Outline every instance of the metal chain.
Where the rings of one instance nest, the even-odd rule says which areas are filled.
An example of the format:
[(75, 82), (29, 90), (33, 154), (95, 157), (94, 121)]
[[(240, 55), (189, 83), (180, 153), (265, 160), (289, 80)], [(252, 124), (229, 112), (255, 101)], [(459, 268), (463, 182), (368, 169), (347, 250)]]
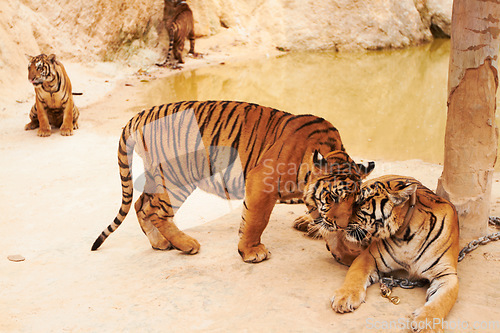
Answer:
[(404, 289), (412, 289), (416, 287), (421, 287), (425, 286), (428, 282), (428, 281), (424, 279), (413, 281), (410, 280), (406, 278), (395, 278), (392, 276), (390, 277), (383, 277), (380, 279), (380, 283), (382, 283), (388, 287), (392, 289), (394, 287), (400, 287)]
[(490, 242), (500, 240), (500, 232), (498, 232), (485, 236), (484, 236), (472, 241), (460, 251), (458, 259), (459, 262), (463, 260), (466, 254), (467, 254), (479, 247), (479, 245), (484, 245)]
[[(465, 255), (476, 249), (481, 245), (489, 244), (489, 242), (496, 241), (500, 240), (500, 231), (492, 234), (484, 236), (470, 242), (460, 251), (458, 259), (459, 262), (464, 259)], [(490, 216), (489, 219), (489, 224), (498, 228), (500, 228), (500, 217), (496, 217)]]
[(490, 224), (498, 228), (500, 228), (500, 217), (498, 217), (490, 216), (489, 219), (489, 224)]
[[(405, 278), (395, 278), (393, 276), (389, 277), (380, 277), (380, 283), (381, 293), (383, 297), (387, 298), (395, 304), (399, 303), (399, 297), (390, 296), (393, 287), (400, 287), (404, 289), (412, 289), (416, 287), (421, 287), (425, 286), (429, 282), (426, 280), (421, 280), (411, 281)], [(458, 262), (462, 261), (467, 254), (476, 249), (481, 245), (484, 245), (490, 242), (500, 240), (500, 231), (489, 235), (484, 236), (472, 241), (460, 251), (458, 258)], [(500, 217), (489, 217), (489, 224), (494, 226), (500, 229)], [(397, 302), (394, 300), (397, 299)]]

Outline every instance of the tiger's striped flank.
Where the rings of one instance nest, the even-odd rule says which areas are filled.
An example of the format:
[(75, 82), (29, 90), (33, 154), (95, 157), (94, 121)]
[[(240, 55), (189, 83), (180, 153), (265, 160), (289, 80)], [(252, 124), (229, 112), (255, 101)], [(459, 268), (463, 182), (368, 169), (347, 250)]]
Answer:
[[(199, 243), (178, 229), (172, 221), (176, 211), (196, 187), (224, 198), (244, 199), (239, 250), (246, 262), (258, 262), (268, 258), (268, 251), (259, 240), (276, 201), (303, 200), (310, 209), (319, 204), (314, 194), (306, 200), (306, 192), (322, 191), (323, 195), (332, 194), (336, 200), (326, 202), (317, 210), (318, 218), (326, 211), (325, 220), (335, 223), (336, 219), (346, 220), (352, 205), (350, 200), (359, 194), (359, 187), (350, 185), (359, 183), (371, 169), (358, 166), (345, 152), (338, 132), (327, 120), (311, 115), (296, 115), (250, 103), (230, 101), (186, 101), (153, 107), (134, 116), (123, 129), (119, 145), (118, 156), (122, 186), (122, 206), (113, 223), (104, 230), (92, 246), (95, 251), (102, 243), (122, 222), (130, 208), (133, 191), (130, 169), (134, 149), (143, 160), (145, 169), (145, 183), (143, 192), (135, 204), (138, 220), (154, 249), (176, 248), (190, 254), (198, 252)], [(353, 192), (348, 194), (341, 193), (343, 189)], [(325, 160), (319, 163), (319, 156)]]
[[(442, 321), (454, 305), (458, 292), (457, 268), (459, 248), (459, 234), (458, 215), (453, 204), (437, 195), (412, 177), (389, 175), (369, 180), (363, 184), (353, 217), (346, 230), (347, 240), (361, 244), (362, 242), (370, 244), (354, 261), (348, 271), (344, 285), (335, 292), (335, 298), (332, 304), (333, 309), (338, 312), (350, 312), (357, 308), (364, 300), (365, 290), (369, 285), (378, 281), (380, 277), (396, 270), (406, 270), (411, 279), (425, 279), (430, 282), (425, 304), (413, 313), (413, 325), (420, 325), (424, 322)], [(337, 257), (341, 257), (343, 253), (332, 253)]]

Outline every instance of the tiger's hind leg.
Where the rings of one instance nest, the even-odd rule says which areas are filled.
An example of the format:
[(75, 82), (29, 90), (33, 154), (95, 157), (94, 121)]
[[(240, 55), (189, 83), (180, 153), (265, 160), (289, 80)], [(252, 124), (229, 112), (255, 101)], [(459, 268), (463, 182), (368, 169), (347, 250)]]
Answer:
[(40, 127), (40, 122), (38, 119), (38, 112), (36, 106), (36, 102), (31, 108), (29, 116), (30, 118), (30, 122), (25, 125), (24, 128), (25, 131), (28, 131), (36, 129)]
[(32, 108), (29, 115), (30, 121), (28, 124), (26, 124), (24, 129), (27, 130), (32, 130), (37, 128), (40, 126), (39, 121), (37, 116), (36, 105), (35, 103)]
[(183, 68), (179, 65), (182, 64), (184, 64), (184, 61), (182, 57), (182, 53), (184, 49), (185, 38), (179, 38), (181, 39), (177, 40), (174, 42), (175, 44), (173, 49), (174, 61), (176, 60), (177, 61), (176, 65), (173, 66), (173, 68)]
[(151, 199), (151, 195), (143, 193), (140, 197), (135, 204), (135, 208), (138, 220), (142, 230), (148, 238), (150, 242), (153, 249), (160, 250), (169, 250), (173, 248), (171, 244), (159, 231), (152, 223), (145, 213), (144, 209), (146, 204), (148, 204)]
[(188, 37), (190, 45), (190, 48), (188, 52), (188, 55), (190, 55), (194, 58), (203, 58), (203, 55), (204, 54), (195, 52), (195, 37), (194, 33), (191, 33)]
[[(175, 248), (187, 254), (195, 254), (199, 251), (200, 245), (196, 240), (178, 229), (173, 221), (174, 213), (173, 207), (170, 201), (168, 194), (164, 193), (155, 193), (150, 195), (149, 200), (143, 200), (142, 208), (140, 207), (140, 218), (147, 228), (151, 230), (149, 222), (153, 225), (162, 236), (167, 241)], [(166, 246), (165, 242), (158, 244), (158, 237), (155, 237), (152, 244)], [(141, 204), (136, 204), (136, 206), (140, 206)], [(152, 229), (153, 234), (156, 232)], [(152, 241), (148, 234), (148, 238)]]

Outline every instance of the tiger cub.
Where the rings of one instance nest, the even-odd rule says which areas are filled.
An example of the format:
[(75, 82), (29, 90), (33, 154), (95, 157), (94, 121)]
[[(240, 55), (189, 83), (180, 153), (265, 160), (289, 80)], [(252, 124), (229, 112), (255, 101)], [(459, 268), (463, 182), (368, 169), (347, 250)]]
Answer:
[[(413, 313), (411, 326), (417, 330), (428, 327), (422, 324), (435, 322), (434, 317), (442, 322), (453, 306), (457, 298), (458, 292), (457, 268), (459, 248), (459, 231), (458, 216), (453, 204), (437, 195), (413, 178), (389, 175), (367, 181), (362, 185), (360, 200), (357, 204), (352, 219), (345, 230), (347, 240), (359, 243), (371, 241), (370, 245), (354, 260), (348, 271), (343, 285), (335, 291), (331, 306), (335, 311), (341, 313), (354, 311), (365, 300), (366, 288), (379, 280), (381, 274), (401, 269), (406, 270), (411, 278), (426, 278), (430, 283), (424, 305)], [(433, 327), (434, 331), (439, 331), (441, 327)]]
[[(180, 0), (164, 0), (164, 22), (169, 38), (169, 47), (166, 59), (163, 63), (156, 64), (159, 66), (168, 66), (175, 69), (179, 69), (182, 67), (178, 64), (183, 64), (182, 54), (186, 38), (188, 38), (190, 43), (190, 48), (187, 54), (192, 54), (195, 58), (199, 55), (194, 51), (195, 43), (194, 21), (192, 12), (186, 1)], [(173, 53), (174, 61), (170, 60)]]
[(158, 106), (135, 115), (124, 127), (119, 144), (118, 158), (122, 183), (122, 204), (119, 212), (113, 223), (101, 233), (91, 248), (95, 251), (109, 235), (122, 223), (132, 204), (133, 186), (130, 169), (134, 148), (144, 161), (145, 181), (143, 193), (135, 204), (138, 220), (154, 249), (175, 248), (189, 254), (196, 254), (200, 247), (198, 242), (178, 229), (173, 222), (174, 214), (196, 187), (224, 198), (244, 199), (238, 251), (245, 262), (260, 262), (270, 257), (270, 253), (261, 242), (261, 237), (275, 204), (279, 200), (302, 198), (308, 207), (315, 210), (317, 218), (327, 221), (332, 231), (337, 225), (346, 226), (352, 213), (352, 208), (362, 180), (374, 167), (373, 162), (367, 166), (356, 164), (345, 151), (339, 133), (327, 120), (311, 115), (296, 115), (250, 103), (229, 101), (190, 101)]
[(28, 79), (34, 86), (36, 97), (35, 103), (31, 109), (29, 116), (30, 122), (25, 126), (25, 130), (31, 130), (39, 128), (37, 135), (43, 137), (51, 136), (51, 125), (60, 128), (61, 135), (66, 136), (73, 135), (73, 130), (78, 128), (78, 122), (79, 112), (73, 101), (72, 90), (71, 83), (63, 65), (57, 60), (54, 54), (47, 56), (44, 53), (34, 57), (27, 55), (29, 61), (28, 70)]

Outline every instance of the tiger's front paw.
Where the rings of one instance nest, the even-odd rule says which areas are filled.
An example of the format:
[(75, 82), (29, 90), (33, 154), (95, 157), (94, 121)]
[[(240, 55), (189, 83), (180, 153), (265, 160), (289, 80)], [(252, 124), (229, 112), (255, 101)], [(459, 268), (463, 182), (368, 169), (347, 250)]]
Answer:
[(314, 219), (308, 214), (301, 216), (294, 221), (294, 223), (293, 227), (298, 230), (301, 231), (306, 232), (307, 237), (316, 238), (321, 238), (322, 236), (318, 229), (314, 223)]
[(154, 243), (150, 241), (151, 245), (154, 250), (158, 250), (165, 251), (170, 250), (174, 248), (172, 244), (167, 240), (165, 239), (163, 239), (159, 241)]
[(265, 260), (270, 258), (271, 254), (263, 244), (259, 244), (256, 246), (250, 247), (244, 246), (240, 244), (238, 248), (238, 251), (244, 261), (248, 263), (258, 263)]
[(358, 308), (364, 301), (366, 296), (366, 292), (364, 288), (345, 288), (343, 287), (335, 291), (332, 301), (331, 306), (333, 310), (339, 313), (343, 313), (352, 312)]
[(429, 333), (434, 332), (439, 333), (443, 332), (443, 328), (441, 324), (443, 323), (443, 318), (435, 318), (432, 313), (429, 313), (425, 311), (424, 307), (422, 307), (413, 312), (413, 313), (410, 317), (411, 323), (410, 325), (412, 332), (425, 333)]
[(199, 59), (203, 59), (204, 57), (203, 53), (190, 52), (189, 54), (188, 52), (188, 56), (191, 56), (192, 58)]
[(199, 242), (195, 239), (183, 233), (179, 235), (178, 235), (174, 238), (169, 240), (171, 241), (170, 242), (174, 248), (187, 254), (191, 254), (191, 255), (195, 254), (199, 252), (200, 246)]
[(69, 136), (73, 135), (73, 126), (69, 127), (63, 126), (60, 129), (60, 134), (63, 136)]
[(47, 137), (51, 135), (51, 131), (50, 127), (46, 128), (42, 128), (40, 127), (37, 133), (37, 136), (42, 137)]
[(309, 214), (305, 214), (305, 215), (298, 217), (294, 222), (293, 227), (299, 231), (308, 232), (311, 226), (313, 225), (314, 221), (314, 220)]

